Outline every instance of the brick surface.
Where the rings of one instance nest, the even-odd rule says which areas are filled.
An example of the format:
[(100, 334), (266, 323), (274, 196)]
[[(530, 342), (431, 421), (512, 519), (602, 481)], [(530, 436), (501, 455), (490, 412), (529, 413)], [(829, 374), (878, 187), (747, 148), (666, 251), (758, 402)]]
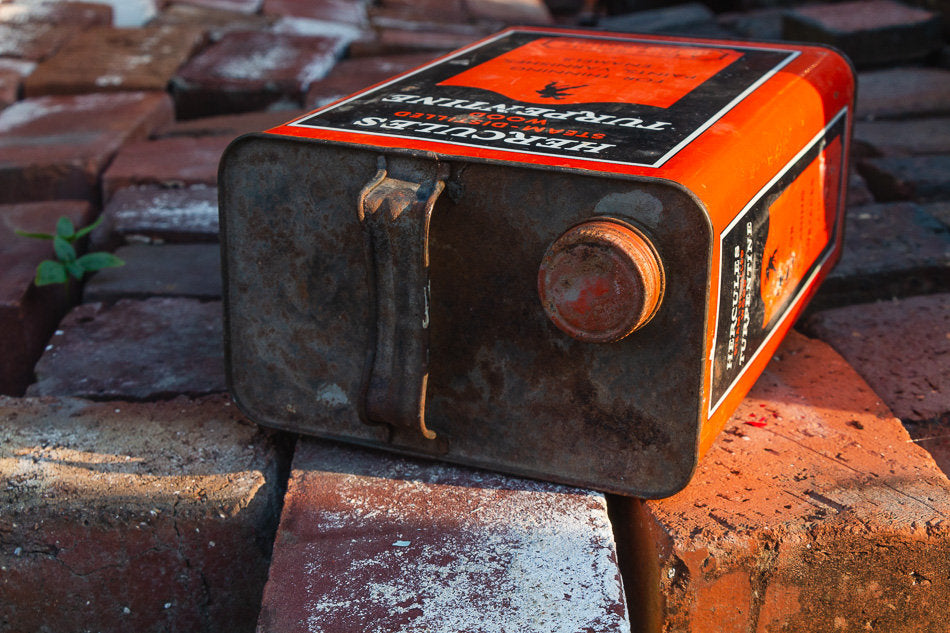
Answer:
[(541, 631), (557, 633), (630, 631), (605, 501), (600, 494), (448, 466), (406, 460), (358, 449), (301, 439), (297, 448), (258, 627), (260, 633), (399, 631)]
[(120, 301), (110, 308), (99, 304), (86, 304), (76, 307), (64, 318), (35, 368), (37, 380), (26, 392), (33, 396), (75, 396), (93, 399), (119, 399), (140, 400), (164, 398), (180, 394), (194, 396), (225, 391), (222, 344), (221, 307), (219, 302), (203, 303), (193, 299), (175, 298), (153, 298), (143, 301)]
[(218, 41), (224, 34), (236, 31), (244, 31), (263, 30), (268, 28), (275, 22), (272, 16), (250, 15), (232, 11), (176, 3), (165, 9), (149, 22), (149, 26), (176, 25), (182, 26), (200, 27), (211, 41)]
[(918, 205), (911, 203), (871, 204), (849, 208), (846, 217), (844, 248), (841, 260), (832, 271), (813, 302), (813, 309), (817, 309), (938, 291), (950, 291), (950, 230), (930, 212), (934, 205)]
[(396, 75), (427, 63), (436, 57), (434, 53), (412, 54), (353, 58), (340, 61), (325, 78), (312, 84), (307, 95), (306, 102), (307, 108), (316, 108), (349, 95), (357, 91), (388, 79)]
[(670, 7), (623, 14), (602, 19), (598, 23), (599, 27), (608, 30), (624, 32), (640, 32), (651, 33), (664, 32), (691, 27), (701, 23), (714, 23), (714, 14), (707, 6), (696, 2), (692, 2)]
[(102, 224), (91, 234), (91, 241), (96, 250), (111, 250), (127, 242), (213, 242), (218, 240), (218, 221), (217, 188), (201, 185), (172, 189), (152, 186), (134, 187), (118, 190), (104, 210)]
[(227, 137), (210, 136), (206, 137), (178, 137), (128, 143), (116, 155), (113, 161), (102, 177), (103, 197), (108, 201), (117, 190), (142, 185), (157, 185), (169, 187), (178, 187), (190, 185), (216, 185), (218, 161), (231, 139)]
[(263, 6), (263, 13), (266, 15), (298, 17), (332, 23), (347, 24), (361, 28), (367, 25), (367, 16), (366, 3), (361, 0), (323, 0), (319, 2), (314, 2), (307, 0), (265, 0)]
[(485, 37), (488, 34), (477, 28), (445, 29), (434, 23), (414, 23), (411, 28), (380, 28), (373, 40), (357, 40), (350, 45), (350, 56), (355, 57), (406, 54), (416, 52), (429, 51), (433, 53), (447, 51), (463, 47)]
[(372, 8), (370, 13), (373, 24), (379, 26), (391, 26), (393, 22), (426, 22), (463, 23), (467, 21), (468, 15), (465, 8), (464, 0), (382, 0)]
[(892, 118), (950, 114), (950, 70), (931, 68), (907, 67), (858, 73), (856, 114), (859, 119)]
[(226, 35), (218, 42), (191, 60), (178, 74), (173, 81), (173, 91), (179, 118), (190, 118), (262, 109), (275, 102), (284, 101), (300, 104), (309, 85), (327, 74), (341, 53), (344, 41), (339, 38), (317, 38), (260, 32), (240, 32)]
[(485, 20), (511, 24), (549, 25), (553, 23), (552, 15), (543, 1), (539, 0), (464, 0), (464, 7), (470, 17), (477, 20)]
[(57, 220), (62, 216), (67, 216), (79, 227), (90, 221), (92, 210), (88, 203), (79, 201), (58, 201), (10, 205), (0, 205), (0, 393), (19, 396), (32, 380), (32, 369), (59, 320), (68, 308), (70, 295), (62, 285), (38, 288), (32, 285), (37, 265), (43, 260), (53, 258), (51, 242), (18, 237), (13, 230), (49, 233), (54, 230)]
[(874, 202), (874, 198), (864, 179), (853, 167), (849, 172), (848, 188), (847, 195), (847, 204), (850, 206), (860, 206), (870, 204)]
[(172, 103), (165, 93), (116, 93), (73, 96), (45, 97), (22, 100), (0, 112), (0, 202), (75, 198), (97, 200), (99, 195), (98, 179), (100, 173), (120, 147), (128, 141), (146, 137), (152, 129), (169, 121), (172, 116)]
[(901, 425), (841, 357), (823, 343), (792, 334), (700, 465), (690, 486), (671, 498), (658, 501), (622, 501), (615, 516), (624, 515), (630, 534), (624, 546), (635, 553), (631, 572), (624, 578), (643, 588), (631, 602), (631, 614), (639, 611), (655, 630), (697, 633), (729, 631), (794, 632), (879, 630), (894, 633), (944, 630), (946, 605), (950, 594), (950, 483), (925, 451), (913, 443)]
[(19, 97), (19, 92), (22, 81), (22, 77), (19, 72), (11, 69), (0, 69), (0, 110), (15, 102)]
[(858, 122), (854, 129), (854, 141), (877, 155), (950, 154), (950, 117), (936, 117), (897, 121), (888, 121)]
[(117, 27), (139, 27), (145, 25), (158, 13), (160, 8), (166, 4), (166, 0), (105, 0), (105, 2), (113, 7), (114, 14), (113, 25)]
[(51, 56), (73, 37), (79, 33), (79, 28), (73, 25), (60, 25), (36, 22), (21, 24), (0, 23), (0, 56), (11, 57), (34, 61), (40, 61)]
[(132, 29), (118, 29), (110, 27), (89, 28), (63, 46), (57, 54), (39, 65), (25, 81), (25, 95), (31, 97), (58, 94), (76, 94), (93, 92), (132, 91), (163, 91), (176, 71), (201, 45), (203, 36), (200, 30), (189, 26), (160, 26)]
[(83, 288), (83, 302), (113, 303), (122, 299), (143, 299), (151, 296), (174, 297), (186, 297), (204, 300), (216, 300), (221, 298), (220, 250), (217, 244), (175, 244), (161, 245), (139, 244), (118, 248), (115, 254), (125, 262), (125, 266), (102, 270), (89, 279)]
[(890, 0), (859, 0), (848, 2), (802, 6), (790, 10), (784, 17), (783, 36), (788, 40), (818, 42), (835, 46), (848, 55), (855, 65), (861, 67), (919, 59), (939, 49), (942, 45), (942, 24), (939, 16), (928, 11)]
[(815, 314), (807, 322), (808, 331), (834, 347), (868, 383), (894, 413), (904, 421), (944, 420), (950, 426), (950, 298), (950, 294), (936, 294), (899, 300), (849, 306)]
[(950, 154), (935, 154), (931, 155), (905, 157), (901, 156), (885, 157), (861, 161), (858, 166), (868, 185), (877, 200), (884, 201), (910, 200), (925, 201), (950, 200)]
[(252, 632), (257, 614), (278, 510), (282, 451), (273, 438), (242, 418), (230, 402), (221, 397), (145, 404), (118, 402), (96, 404), (76, 399), (0, 399), (0, 554), (0, 629), (14, 633), (46, 631), (184, 631), (210, 633)]
[(194, 5), (200, 7), (222, 10), (251, 15), (257, 14), (260, 10), (263, 4), (263, 0), (180, 0), (182, 3)]
[(113, 21), (113, 8), (107, 4), (90, 2), (56, 1), (31, 2), (15, 1), (0, 4), (0, 23), (18, 25), (33, 23), (65, 24), (82, 27), (101, 26), (111, 25)]
[(778, 40), (782, 38), (784, 9), (774, 8), (767, 8), (750, 11), (723, 13), (716, 20), (724, 27), (733, 31), (737, 34), (750, 39), (767, 40)]
[(152, 137), (161, 138), (184, 136), (225, 136), (232, 138), (248, 133), (264, 131), (300, 117), (308, 112), (299, 108), (298, 110), (285, 110), (263, 111), (227, 115), (213, 116), (174, 122), (165, 127), (154, 132)]

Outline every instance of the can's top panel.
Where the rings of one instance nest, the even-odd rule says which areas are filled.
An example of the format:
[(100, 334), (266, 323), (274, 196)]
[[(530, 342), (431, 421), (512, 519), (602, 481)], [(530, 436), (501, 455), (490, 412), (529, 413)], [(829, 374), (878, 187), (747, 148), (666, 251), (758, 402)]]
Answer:
[(810, 47), (690, 40), (648, 36), (631, 36), (545, 29), (511, 29), (270, 131), (287, 135), (434, 152), (445, 155), (562, 166), (575, 166), (604, 171), (661, 167)]

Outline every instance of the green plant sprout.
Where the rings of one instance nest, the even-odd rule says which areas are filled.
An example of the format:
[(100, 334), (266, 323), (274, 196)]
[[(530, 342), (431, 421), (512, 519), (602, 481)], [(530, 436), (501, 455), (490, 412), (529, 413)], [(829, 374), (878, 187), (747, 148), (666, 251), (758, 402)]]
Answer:
[(75, 241), (87, 235), (101, 223), (102, 217), (91, 224), (77, 231), (72, 221), (64, 216), (57, 221), (55, 234), (33, 233), (15, 230), (16, 234), (23, 237), (46, 240), (52, 240), (54, 251), (58, 261), (44, 260), (38, 265), (34, 282), (37, 287), (53, 284), (68, 284), (70, 277), (81, 280), (86, 273), (100, 270), (104, 268), (123, 266), (125, 262), (111, 253), (105, 252), (93, 252), (78, 257), (74, 245)]

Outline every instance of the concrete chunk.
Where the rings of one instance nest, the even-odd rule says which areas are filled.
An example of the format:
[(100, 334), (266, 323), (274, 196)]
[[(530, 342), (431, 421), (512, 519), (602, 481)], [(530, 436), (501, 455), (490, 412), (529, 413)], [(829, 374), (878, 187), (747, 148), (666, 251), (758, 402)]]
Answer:
[(411, 460), (305, 439), (298, 444), (258, 628), (259, 633), (402, 631), (543, 631), (551, 633), (630, 631), (605, 501), (601, 494), (448, 466)]

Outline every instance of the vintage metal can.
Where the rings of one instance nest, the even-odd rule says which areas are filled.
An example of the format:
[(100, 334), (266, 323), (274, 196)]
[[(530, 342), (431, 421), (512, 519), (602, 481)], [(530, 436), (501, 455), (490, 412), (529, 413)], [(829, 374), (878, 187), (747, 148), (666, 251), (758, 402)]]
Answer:
[(854, 74), (842, 56), (822, 47), (520, 28), (511, 29), (262, 134), (240, 137), (225, 153), (220, 172), (227, 365), (232, 396), (249, 417), (268, 426), (629, 495), (660, 498), (680, 490), (840, 253)]

